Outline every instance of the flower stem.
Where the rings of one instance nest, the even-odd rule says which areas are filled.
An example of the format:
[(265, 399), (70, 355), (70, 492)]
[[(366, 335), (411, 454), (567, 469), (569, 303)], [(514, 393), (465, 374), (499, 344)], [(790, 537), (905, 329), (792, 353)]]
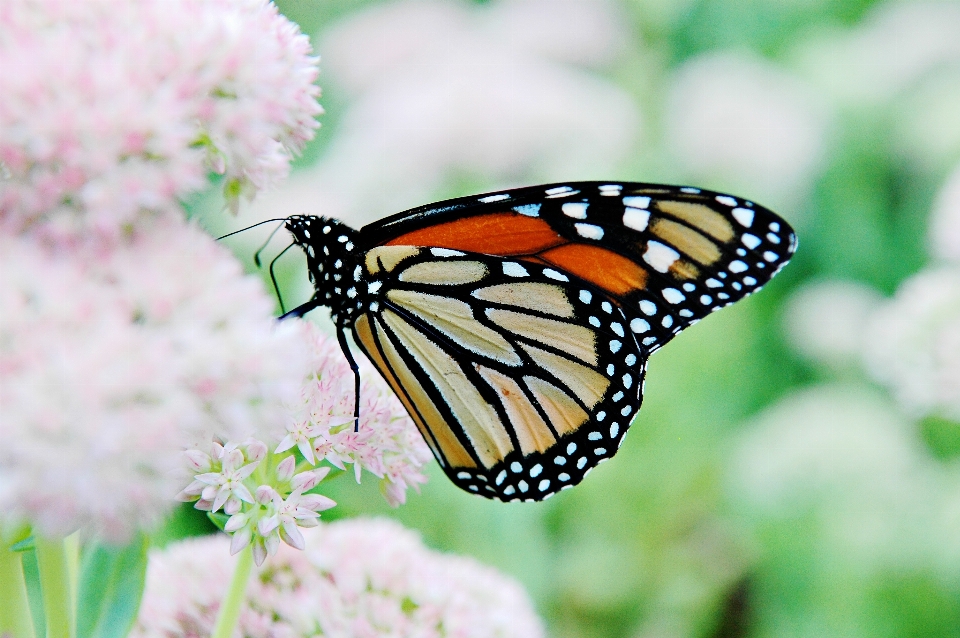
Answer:
[(253, 565), (253, 556), (252, 549), (248, 547), (239, 553), (238, 558), (228, 591), (221, 605), (214, 630), (210, 638), (231, 638), (238, 622), (241, 608), (245, 600), (245, 595)]
[(7, 540), (0, 540), (0, 635), (16, 638), (35, 638), (34, 630), (23, 572), (20, 553), (12, 550)]
[(75, 593), (71, 585), (70, 551), (64, 539), (48, 539), (37, 536), (35, 540), (36, 554), (39, 568), (40, 582), (44, 603), (44, 609), (47, 632), (47, 638), (73, 638), (75, 634), (74, 609), (74, 599)]

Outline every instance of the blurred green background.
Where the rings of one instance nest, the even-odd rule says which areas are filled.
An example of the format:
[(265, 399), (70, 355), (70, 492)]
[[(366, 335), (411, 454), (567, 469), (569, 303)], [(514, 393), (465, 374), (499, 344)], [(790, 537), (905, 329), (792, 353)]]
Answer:
[[(685, 332), (651, 359), (643, 408), (617, 457), (597, 469), (582, 485), (541, 504), (500, 504), (460, 492), (432, 465), (429, 483), (398, 510), (385, 506), (372, 477), (359, 487), (342, 477), (330, 486), (337, 506), (324, 519), (373, 514), (391, 516), (420, 531), (431, 547), (474, 556), (516, 577), (528, 588), (553, 637), (960, 636), (960, 507), (956, 461), (960, 451), (960, 426), (935, 411), (909, 413), (853, 359), (837, 366), (803, 354), (786, 333), (793, 294), (811, 282), (837, 279), (858, 282), (890, 297), (904, 280), (934, 262), (927, 237), (931, 211), (960, 154), (960, 4), (858, 0), (635, 0), (580, 2), (561, 0), (386, 2), (375, 0), (281, 0), (278, 7), (310, 34), (322, 59), (323, 127), (299, 160), (289, 183), (227, 219), (211, 198), (193, 206), (213, 233), (224, 232), (266, 218), (304, 212), (342, 217), (357, 226), (393, 212), (442, 198), (546, 181), (601, 179), (693, 184), (756, 199), (792, 221), (801, 239), (796, 259), (760, 293)], [(277, 264), (288, 307), (308, 296), (304, 263), (292, 255)], [(262, 235), (250, 232), (232, 245), (247, 265)]]

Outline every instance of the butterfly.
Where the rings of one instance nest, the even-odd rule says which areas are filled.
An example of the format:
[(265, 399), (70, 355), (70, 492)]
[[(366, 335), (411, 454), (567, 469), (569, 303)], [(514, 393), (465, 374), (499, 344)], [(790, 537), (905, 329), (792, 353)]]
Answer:
[(284, 316), (299, 316), (319, 306), (329, 306), (341, 345), (356, 374), (357, 367), (346, 339), (347, 332), (396, 393), (450, 481), (466, 491), (505, 501), (538, 501), (579, 483), (593, 467), (615, 454), (641, 404), (647, 359), (681, 331), (711, 313), (757, 291), (789, 261), (798, 243), (792, 228), (776, 214), (748, 200), (696, 188), (625, 182), (575, 182), (528, 187), (448, 200), (408, 210), (356, 230), (335, 219), (295, 215), (284, 220), (294, 244), (304, 250), (315, 297)]

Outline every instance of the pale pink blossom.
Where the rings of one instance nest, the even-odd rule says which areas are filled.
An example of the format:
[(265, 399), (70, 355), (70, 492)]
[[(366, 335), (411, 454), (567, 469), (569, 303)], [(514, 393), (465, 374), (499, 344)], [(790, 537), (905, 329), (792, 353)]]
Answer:
[[(301, 530), (307, 548), (302, 552), (283, 545), (250, 581), (239, 623), (240, 634), (257, 638), (335, 636), (358, 638), (378, 638), (382, 636), (432, 638), (541, 638), (545, 632), (525, 590), (514, 580), (469, 558), (443, 554), (425, 548), (416, 534), (387, 519), (354, 519)], [(151, 555), (144, 598), (131, 636), (138, 638), (184, 638), (211, 633), (219, 604), (230, 578), (231, 562), (225, 559), (228, 542), (223, 536), (185, 540)]]
[(892, 570), (927, 568), (953, 582), (960, 560), (960, 543), (956, 533), (960, 486), (958, 468), (933, 459), (916, 433), (915, 425), (883, 394), (862, 385), (839, 383), (812, 387), (789, 394), (744, 425), (730, 456), (728, 489), (731, 497), (767, 531), (773, 523), (792, 530), (800, 520), (805, 528), (816, 531), (809, 536), (814, 543), (811, 555), (821, 561), (816, 569), (869, 571), (885, 575)]
[(808, 283), (796, 290), (789, 298), (785, 306), (785, 321), (786, 335), (793, 348), (811, 360), (839, 370), (859, 367), (866, 337), (864, 327), (884, 300), (879, 292), (864, 284), (841, 280), (823, 280)]
[[(272, 302), (258, 278), (243, 275), (237, 260), (198, 229), (172, 217), (145, 222), (109, 251), (90, 245), (64, 255), (20, 236), (0, 235), (0, 400), (4, 436), (0, 453), (0, 523), (28, 522), (44, 534), (65, 534), (83, 526), (120, 541), (138, 529), (151, 527), (169, 510), (181, 482), (175, 471), (182, 466), (182, 450), (213, 439), (240, 441), (284, 422), (287, 404), (294, 400), (306, 370), (299, 321), (276, 324)], [(194, 473), (210, 472), (210, 455), (193, 454), (186, 459)], [(266, 448), (245, 447), (250, 459), (266, 454)]]
[(88, 230), (113, 239), (145, 213), (176, 208), (181, 197), (206, 187), (208, 170), (222, 174), (228, 202), (268, 187), (287, 174), (290, 158), (314, 134), (318, 112), (317, 59), (311, 56), (309, 40), (270, 3), (263, 0), (142, 0), (138, 2), (47, 0), (23, 0), (5, 3), (0, 13), (0, 126), (0, 156), (6, 175), (0, 195), (0, 226), (11, 232), (42, 224), (42, 231), (58, 236)]
[(362, 470), (366, 470), (381, 480), (381, 488), (387, 500), (393, 505), (403, 504), (407, 488), (416, 488), (427, 480), (420, 470), (432, 457), (418, 430), (385, 382), (368, 364), (361, 366), (360, 415), (358, 432), (354, 427), (354, 379), (353, 374), (336, 340), (326, 336), (315, 326), (310, 324), (305, 326), (313, 372), (304, 383), (301, 403), (297, 405), (286, 433), (276, 451), (281, 452), (297, 446), (310, 463), (325, 461), (342, 470), (352, 463), (355, 479), (360, 483)]
[[(365, 365), (361, 385), (361, 415), (359, 432), (354, 432), (353, 374), (335, 339), (325, 337), (315, 325), (304, 323), (301, 327), (310, 373), (305, 376), (299, 401), (289, 401), (286, 434), (281, 441), (278, 427), (273, 429), (273, 453), (259, 440), (251, 440), (242, 445), (213, 443), (211, 455), (194, 448), (184, 454), (183, 467), (192, 479), (177, 497), (182, 501), (194, 502), (197, 509), (214, 512), (222, 509), (230, 517), (223, 529), (232, 535), (230, 552), (235, 553), (251, 544), (257, 565), (276, 552), (281, 542), (303, 550), (304, 540), (298, 528), (316, 526), (320, 512), (336, 505), (334, 501), (313, 491), (330, 472), (330, 464), (342, 470), (352, 463), (356, 480), (359, 484), (364, 468), (379, 478), (384, 496), (394, 506), (405, 502), (407, 488), (416, 488), (427, 480), (420, 469), (430, 458), (429, 450), (398, 401), (391, 395), (384, 381)], [(294, 447), (302, 454), (301, 462), (291, 451)], [(325, 460), (329, 465), (317, 466)]]
[(263, 442), (251, 438), (244, 445), (212, 443), (212, 455), (207, 455), (198, 450), (187, 450), (184, 456), (186, 469), (193, 474), (191, 482), (178, 495), (178, 500), (195, 503), (195, 509), (216, 513), (222, 508), (229, 518), (223, 526), (224, 531), (232, 535), (230, 551), (233, 555), (251, 544), (256, 564), (261, 565), (267, 556), (275, 553), (281, 540), (298, 549), (303, 549), (305, 543), (296, 527), (313, 527), (318, 524), (319, 512), (333, 507), (337, 503), (322, 495), (308, 492), (317, 486), (330, 471), (329, 467), (305, 470), (295, 474), (296, 460), (292, 454), (282, 458), (270, 453)]
[(668, 147), (683, 166), (689, 179), (721, 182), (732, 190), (740, 188), (773, 205), (797, 209), (806, 196), (823, 158), (828, 125), (826, 114), (815, 93), (798, 77), (762, 58), (733, 51), (703, 54), (687, 62), (675, 73), (667, 100), (665, 116), (666, 139)]
[(960, 421), (960, 267), (950, 266), (922, 271), (902, 284), (895, 296), (871, 316), (865, 334), (864, 359), (867, 368), (873, 377), (886, 386), (909, 414), (916, 416), (935, 414)]
[(960, 164), (958, 164), (949, 175), (937, 196), (931, 215), (929, 235), (929, 240), (931, 251), (935, 257), (954, 263), (960, 263)]

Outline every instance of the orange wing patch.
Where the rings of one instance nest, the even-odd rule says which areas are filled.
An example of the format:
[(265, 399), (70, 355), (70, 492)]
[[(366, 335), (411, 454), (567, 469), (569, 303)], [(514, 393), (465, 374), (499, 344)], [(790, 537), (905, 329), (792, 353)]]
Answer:
[(543, 220), (509, 212), (474, 216), (439, 224), (404, 234), (391, 240), (384, 245), (403, 245), (436, 247), (501, 256), (531, 255), (567, 242)]
[(645, 288), (649, 272), (632, 260), (608, 249), (593, 245), (570, 241), (559, 234), (544, 220), (510, 212), (498, 212), (451, 221), (402, 234), (382, 246), (429, 246), (506, 257), (519, 257), (523, 259), (553, 265), (573, 275), (590, 282), (617, 297)]
[(633, 261), (619, 254), (598, 246), (576, 243), (571, 243), (545, 251), (539, 255), (541, 259), (591, 283), (617, 296), (623, 296), (635, 290), (644, 289), (646, 284), (648, 272)]

